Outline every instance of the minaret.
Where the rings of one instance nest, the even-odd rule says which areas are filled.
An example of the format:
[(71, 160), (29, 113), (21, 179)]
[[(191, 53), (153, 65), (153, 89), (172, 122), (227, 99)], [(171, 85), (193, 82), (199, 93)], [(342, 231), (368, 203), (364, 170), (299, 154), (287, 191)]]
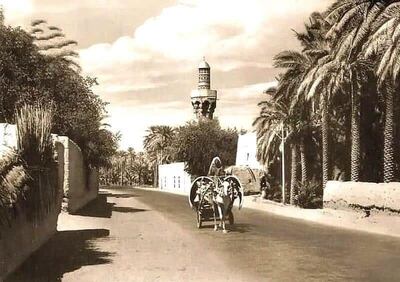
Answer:
[(195, 116), (198, 120), (203, 119), (213, 119), (214, 111), (216, 107), (217, 95), (217, 90), (211, 90), (211, 82), (210, 67), (203, 56), (203, 61), (199, 65), (198, 69), (199, 73), (198, 82), (198, 89), (192, 91), (191, 96), (191, 101), (194, 111)]

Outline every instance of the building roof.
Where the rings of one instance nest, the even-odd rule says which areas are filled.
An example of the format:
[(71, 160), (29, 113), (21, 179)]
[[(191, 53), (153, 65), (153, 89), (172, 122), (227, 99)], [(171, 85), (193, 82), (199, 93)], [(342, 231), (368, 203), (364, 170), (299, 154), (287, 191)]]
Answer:
[(209, 69), (210, 69), (210, 68), (209, 64), (205, 61), (205, 57), (203, 57), (203, 59), (200, 63), (198, 67), (200, 69), (205, 69), (203, 68)]

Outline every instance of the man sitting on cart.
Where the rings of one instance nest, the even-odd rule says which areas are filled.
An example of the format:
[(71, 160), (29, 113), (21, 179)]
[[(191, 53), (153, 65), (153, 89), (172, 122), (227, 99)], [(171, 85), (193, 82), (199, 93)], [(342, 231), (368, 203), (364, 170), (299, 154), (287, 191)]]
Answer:
[(217, 155), (216, 157), (214, 157), (211, 163), (209, 168), (208, 175), (210, 177), (214, 180), (215, 187), (218, 187), (218, 177), (220, 176), (224, 176), (225, 174), (225, 172), (224, 172), (221, 160)]

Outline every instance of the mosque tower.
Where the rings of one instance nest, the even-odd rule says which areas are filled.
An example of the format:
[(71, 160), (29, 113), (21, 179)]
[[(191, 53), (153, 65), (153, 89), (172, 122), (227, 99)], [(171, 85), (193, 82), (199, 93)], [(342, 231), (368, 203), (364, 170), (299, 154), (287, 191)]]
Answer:
[(194, 111), (195, 116), (197, 120), (206, 119), (213, 119), (213, 115), (216, 107), (217, 95), (217, 90), (211, 90), (211, 82), (210, 67), (203, 56), (203, 61), (199, 65), (198, 69), (199, 73), (198, 80), (198, 89), (192, 91), (191, 96), (191, 101)]

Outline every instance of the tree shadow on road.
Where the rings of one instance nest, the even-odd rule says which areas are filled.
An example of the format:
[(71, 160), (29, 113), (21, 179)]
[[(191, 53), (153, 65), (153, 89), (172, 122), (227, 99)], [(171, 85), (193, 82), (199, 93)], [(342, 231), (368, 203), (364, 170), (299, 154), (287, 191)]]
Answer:
[(105, 229), (90, 229), (88, 230), (83, 230), (63, 231), (59, 232), (46, 243), (17, 269), (14, 274), (9, 277), (5, 282), (26, 281), (45, 281), (47, 282), (60, 281), (65, 273), (72, 272), (84, 266), (91, 265), (108, 264), (112, 262), (111, 257), (115, 254), (108, 252), (102, 251), (94, 246), (94, 240), (109, 236), (109, 230)]
[(240, 224), (228, 225), (228, 230), (229, 228), (230, 232), (237, 233), (246, 233), (252, 230), (251, 229), (252, 225), (248, 224), (242, 224), (238, 223)]
[[(229, 232), (236, 233), (246, 233), (251, 231), (252, 227), (252, 225), (248, 224), (237, 224), (231, 225), (227, 223), (226, 228)], [(202, 225), (201, 229), (209, 230), (213, 231), (214, 227), (214, 224), (210, 221), (208, 221)], [(218, 227), (218, 232), (221, 232), (221, 227)]]
[(130, 193), (125, 194), (121, 193), (123, 194), (113, 193), (105, 193), (107, 194), (103, 194), (107, 196), (107, 197), (122, 198), (127, 198), (140, 197), (139, 195), (133, 194), (128, 194)]
[(135, 208), (128, 207), (124, 207), (114, 206), (112, 209), (112, 211), (123, 213), (130, 213), (143, 212), (148, 210)]
[(114, 205), (115, 204), (107, 202), (107, 194), (99, 194), (96, 199), (95, 199), (90, 202), (85, 206), (74, 214), (74, 215), (87, 216), (94, 217), (111, 218), (112, 214), (112, 209)]
[(108, 198), (111, 197), (120, 198), (124, 198), (135, 197), (135, 195), (127, 194), (120, 194), (102, 193), (97, 196), (97, 198), (88, 203), (88, 204), (74, 214), (74, 215), (96, 217), (111, 218), (112, 212), (131, 213), (146, 211), (147, 210), (128, 207), (122, 207), (114, 206), (117, 204), (108, 202)]

